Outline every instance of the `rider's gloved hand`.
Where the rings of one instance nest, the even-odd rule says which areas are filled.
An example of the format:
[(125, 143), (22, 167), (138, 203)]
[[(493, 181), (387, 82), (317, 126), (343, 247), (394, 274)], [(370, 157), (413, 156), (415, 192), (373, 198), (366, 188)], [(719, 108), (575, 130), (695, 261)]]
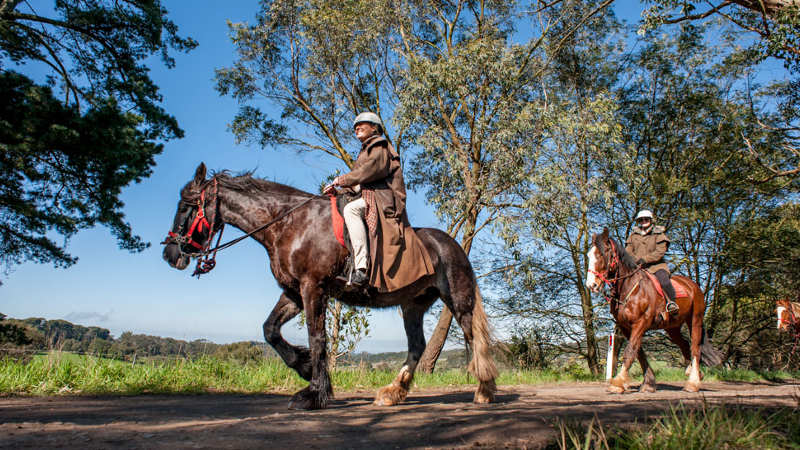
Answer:
[(323, 188), (323, 194), (328, 195), (332, 195), (336, 194), (336, 186), (338, 186), (338, 177), (333, 180), (333, 182), (327, 185)]

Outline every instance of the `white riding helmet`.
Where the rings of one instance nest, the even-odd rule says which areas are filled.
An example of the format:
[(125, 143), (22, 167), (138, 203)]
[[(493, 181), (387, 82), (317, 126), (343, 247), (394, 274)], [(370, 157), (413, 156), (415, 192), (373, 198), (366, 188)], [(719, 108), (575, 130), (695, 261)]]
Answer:
[(372, 112), (363, 112), (358, 115), (354, 120), (353, 125), (354, 128), (359, 123), (365, 122), (374, 124), (382, 131), (384, 127), (381, 120), (378, 115)]
[(639, 219), (648, 218), (652, 220), (653, 220), (653, 215), (651, 211), (646, 209), (644, 210), (639, 211), (635, 219), (636, 220), (638, 221)]

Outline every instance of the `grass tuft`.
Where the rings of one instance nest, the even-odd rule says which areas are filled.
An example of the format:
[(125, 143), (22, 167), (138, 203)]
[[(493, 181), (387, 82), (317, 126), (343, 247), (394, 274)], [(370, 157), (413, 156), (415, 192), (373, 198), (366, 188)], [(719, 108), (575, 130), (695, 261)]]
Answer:
[(789, 407), (770, 411), (737, 406), (704, 404), (700, 407), (674, 406), (664, 415), (646, 424), (627, 429), (606, 427), (595, 417), (587, 424), (571, 421), (558, 421), (558, 439), (547, 448), (554, 449), (673, 449), (677, 450), (694, 449), (700, 450), (725, 449), (777, 449), (800, 448), (800, 424), (796, 419), (797, 411)]

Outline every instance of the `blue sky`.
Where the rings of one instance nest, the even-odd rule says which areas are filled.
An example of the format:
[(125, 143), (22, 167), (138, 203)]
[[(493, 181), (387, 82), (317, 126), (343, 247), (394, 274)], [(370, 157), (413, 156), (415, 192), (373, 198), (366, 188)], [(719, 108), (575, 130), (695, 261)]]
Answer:
[[(161, 241), (167, 232), (174, 214), (179, 190), (191, 177), (199, 162), (204, 161), (211, 170), (227, 169), (236, 172), (254, 169), (257, 176), (313, 191), (328, 174), (344, 165), (333, 159), (308, 155), (302, 156), (288, 150), (263, 150), (235, 144), (233, 136), (225, 129), (238, 108), (233, 99), (219, 96), (213, 89), (213, 69), (230, 65), (235, 59), (225, 20), (253, 22), (259, 3), (254, 0), (227, 2), (200, 0), (167, 2), (170, 17), (179, 27), (181, 35), (194, 37), (201, 45), (189, 54), (175, 54), (177, 66), (170, 70), (157, 63), (152, 64), (152, 76), (161, 89), (166, 110), (176, 116), (186, 134), (184, 139), (167, 142), (151, 177), (124, 190), (125, 213), (135, 232), (151, 243), (152, 247), (141, 253), (132, 254), (118, 249), (115, 240), (105, 228), (81, 231), (69, 243), (69, 251), (80, 258), (77, 264), (65, 270), (29, 263), (15, 267), (0, 287), (0, 311), (14, 318), (39, 317), (68, 320), (79, 324), (106, 327), (116, 336), (126, 331), (190, 340), (204, 338), (220, 343), (248, 340), (262, 341), (261, 325), (278, 299), (280, 292), (268, 268), (267, 254), (253, 241), (247, 240), (219, 254), (216, 269), (199, 280), (190, 277), (191, 269), (180, 271), (170, 268), (161, 258)], [(358, 349), (373, 352), (406, 350), (406, 341), (401, 319), (395, 309), (371, 312), (371, 335), (362, 342)], [(415, 226), (441, 226), (421, 195), (409, 191), (409, 216)], [(620, 0), (615, 5), (617, 12), (629, 21), (636, 21), (642, 8), (640, 3), (630, 0)], [(305, 333), (292, 322), (284, 326), (284, 336), (296, 343), (305, 342)], [(53, 0), (42, 0), (32, 4), (44, 10)], [(241, 234), (228, 228), (225, 241)]]

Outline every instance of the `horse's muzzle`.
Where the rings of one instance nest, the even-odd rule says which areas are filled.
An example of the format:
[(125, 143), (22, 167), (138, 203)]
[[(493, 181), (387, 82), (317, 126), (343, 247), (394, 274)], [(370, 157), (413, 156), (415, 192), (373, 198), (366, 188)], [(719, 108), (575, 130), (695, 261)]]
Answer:
[(173, 242), (166, 243), (162, 255), (163, 259), (172, 267), (183, 271), (189, 264), (190, 258), (181, 251), (178, 244)]

